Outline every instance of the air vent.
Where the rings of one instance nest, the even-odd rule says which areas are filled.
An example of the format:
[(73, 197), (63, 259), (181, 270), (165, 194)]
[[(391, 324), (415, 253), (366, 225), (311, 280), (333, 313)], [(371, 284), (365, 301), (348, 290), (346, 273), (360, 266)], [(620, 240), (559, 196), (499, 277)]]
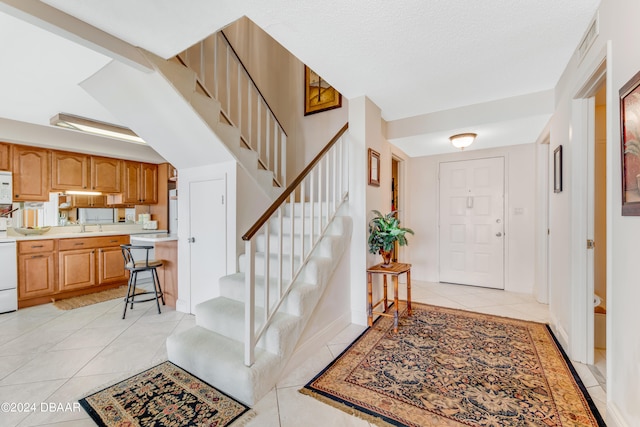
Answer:
[(579, 61), (581, 61), (586, 55), (595, 40), (599, 34), (599, 16), (597, 13), (596, 15), (579, 45), (578, 50)]

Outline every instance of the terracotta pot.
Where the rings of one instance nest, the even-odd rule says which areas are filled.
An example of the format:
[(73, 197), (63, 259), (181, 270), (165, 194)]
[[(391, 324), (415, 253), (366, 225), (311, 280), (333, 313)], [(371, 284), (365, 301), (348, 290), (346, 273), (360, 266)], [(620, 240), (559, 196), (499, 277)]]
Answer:
[(383, 263), (382, 265), (383, 267), (387, 267), (391, 265), (391, 260), (393, 252), (393, 250), (389, 251), (385, 251), (381, 249), (379, 252), (383, 259)]

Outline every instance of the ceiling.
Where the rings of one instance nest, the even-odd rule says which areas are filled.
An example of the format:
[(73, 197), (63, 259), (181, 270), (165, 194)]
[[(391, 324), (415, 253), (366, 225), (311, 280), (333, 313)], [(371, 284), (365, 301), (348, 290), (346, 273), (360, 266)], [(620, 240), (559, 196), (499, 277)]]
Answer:
[[(449, 134), (471, 131), (478, 133), (478, 148), (535, 141), (551, 116), (553, 109), (553, 90), (599, 5), (599, 0), (543, 0), (520, 2), (509, 0), (408, 0), (398, 3), (385, 0), (326, 0), (320, 4), (306, 0), (217, 0), (191, 0), (187, 2), (164, 0), (42, 0), (47, 4), (78, 18), (133, 45), (141, 47), (163, 57), (170, 57), (244, 15), (262, 28), (293, 54), (320, 74), (348, 99), (365, 95), (381, 108), (382, 116), (389, 123), (387, 138), (411, 155), (424, 155), (451, 150), (446, 140)], [(43, 125), (56, 113), (65, 112), (116, 123), (116, 119), (76, 84), (107, 64), (110, 58), (60, 37), (1, 11), (16, 15), (10, 6), (18, 0), (0, 1), (0, 30), (3, 64), (0, 70), (0, 117)], [(501, 105), (529, 104), (529, 96), (545, 98), (532, 109), (523, 108), (518, 118), (509, 113), (513, 108), (502, 109)], [(485, 112), (485, 105), (497, 106), (494, 115), (479, 123), (472, 111)], [(35, 0), (19, 0), (36, 7), (43, 5)]]

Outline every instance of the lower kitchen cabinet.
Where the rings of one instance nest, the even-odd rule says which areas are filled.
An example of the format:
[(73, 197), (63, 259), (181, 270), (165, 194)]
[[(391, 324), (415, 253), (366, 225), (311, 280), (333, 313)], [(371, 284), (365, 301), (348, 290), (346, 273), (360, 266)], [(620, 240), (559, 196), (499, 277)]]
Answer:
[(78, 250), (59, 251), (59, 290), (62, 291), (89, 287), (96, 284), (96, 249), (80, 249)]
[(55, 250), (55, 240), (38, 240), (36, 241), (27, 241), (18, 243), (18, 287), (19, 299), (45, 296), (55, 293), (56, 287), (55, 266), (56, 262), (54, 248)]
[(121, 249), (118, 245), (118, 247), (100, 248), (98, 252), (98, 283), (99, 285), (117, 282), (126, 282), (128, 279), (128, 272), (124, 267), (124, 263)]
[(128, 273), (125, 269), (120, 245), (129, 243), (129, 235), (22, 241), (18, 242), (18, 292), (19, 308), (46, 303), (55, 300), (96, 292), (126, 284), (128, 280)]

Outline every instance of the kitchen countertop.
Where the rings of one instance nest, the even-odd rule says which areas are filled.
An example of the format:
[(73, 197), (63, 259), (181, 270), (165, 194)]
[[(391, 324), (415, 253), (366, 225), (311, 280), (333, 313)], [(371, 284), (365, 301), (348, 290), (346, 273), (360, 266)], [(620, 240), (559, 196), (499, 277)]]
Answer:
[(52, 227), (50, 231), (41, 235), (21, 235), (9, 228), (7, 232), (9, 238), (18, 241), (57, 239), (70, 238), (81, 238), (107, 236), (122, 235), (135, 235), (137, 238), (140, 235), (150, 234), (157, 235), (164, 232), (167, 237), (166, 230), (149, 230), (143, 229), (141, 225), (132, 224), (130, 225), (102, 225), (102, 232), (97, 225), (90, 224), (85, 226), (86, 232), (80, 232), (81, 226)]
[(156, 234), (149, 234), (131, 236), (133, 240), (135, 238), (136, 241), (150, 242), (152, 243), (170, 241), (177, 241), (179, 237), (175, 234), (159, 233), (158, 234), (156, 229)]

